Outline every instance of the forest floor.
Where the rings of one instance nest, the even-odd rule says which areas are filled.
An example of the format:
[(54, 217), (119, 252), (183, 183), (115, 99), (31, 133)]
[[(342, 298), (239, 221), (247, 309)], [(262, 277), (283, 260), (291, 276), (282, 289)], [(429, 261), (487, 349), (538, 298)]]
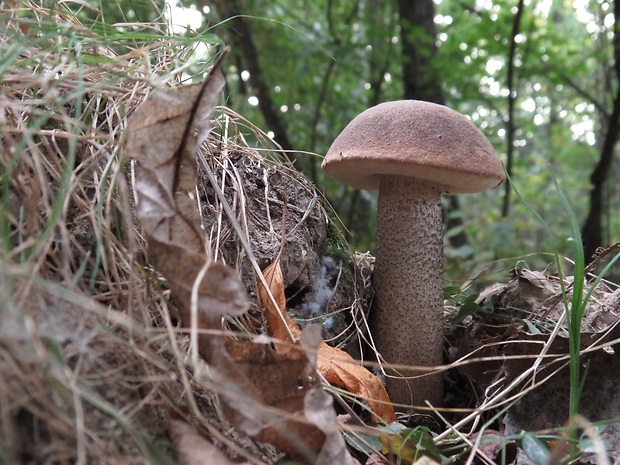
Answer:
[[(6, 60), (1, 90), (2, 134), (2, 251), (0, 263), (0, 463), (15, 464), (172, 464), (275, 463), (285, 458), (307, 463), (561, 463), (571, 458), (586, 464), (620, 461), (620, 359), (617, 352), (620, 291), (613, 283), (597, 282), (582, 322), (581, 342), (583, 374), (580, 416), (568, 421), (570, 390), (565, 298), (571, 299), (572, 278), (516, 266), (510, 279), (471, 293), (472, 282), (447, 292), (445, 304), (445, 407), (410, 416), (390, 406), (379, 380), (382, 368), (364, 356), (373, 344), (365, 321), (372, 302), (372, 255), (352, 252), (338, 231), (340, 226), (323, 195), (272, 147), (264, 133), (230, 109), (216, 106), (222, 83), (214, 72), (201, 84), (176, 92), (167, 85), (178, 80), (172, 61), (188, 52), (182, 49), (172, 58), (168, 43), (119, 56), (102, 45), (83, 49), (45, 48), (47, 38), (31, 33), (17, 14), (3, 26), (22, 42)], [(70, 33), (84, 34), (76, 19), (56, 12), (45, 20), (66, 24)], [(590, 268), (585, 293), (596, 276)]]

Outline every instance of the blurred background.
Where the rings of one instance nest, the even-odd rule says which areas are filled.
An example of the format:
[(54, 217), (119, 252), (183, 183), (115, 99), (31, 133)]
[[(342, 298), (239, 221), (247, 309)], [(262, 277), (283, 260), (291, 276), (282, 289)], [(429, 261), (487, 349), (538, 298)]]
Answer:
[(200, 80), (212, 59), (226, 44), (233, 49), (224, 66), (227, 82), (225, 104), (269, 134), (275, 146), (285, 149), (295, 166), (322, 189), (341, 219), (353, 248), (374, 251), (376, 193), (353, 190), (322, 176), (319, 163), (337, 134), (361, 111), (380, 102), (398, 99), (419, 99), (444, 104), (470, 117), (491, 141), (524, 200), (540, 215), (556, 239), (552, 241), (533, 213), (507, 185), (485, 193), (444, 198), (447, 278), (461, 281), (483, 270), (508, 268), (520, 261), (540, 270), (552, 261), (553, 248), (570, 257), (572, 248), (569, 222), (551, 177), (556, 177), (580, 224), (587, 260), (598, 248), (620, 240), (620, 169), (616, 146), (620, 127), (620, 38), (617, 34), (620, 3), (602, 0), (393, 0), (312, 0), (170, 0), (166, 3), (142, 0), (92, 1), (97, 9), (81, 8), (80, 13), (111, 31), (150, 21), (166, 23), (168, 32), (194, 42), (193, 54), (185, 64), (184, 79)]

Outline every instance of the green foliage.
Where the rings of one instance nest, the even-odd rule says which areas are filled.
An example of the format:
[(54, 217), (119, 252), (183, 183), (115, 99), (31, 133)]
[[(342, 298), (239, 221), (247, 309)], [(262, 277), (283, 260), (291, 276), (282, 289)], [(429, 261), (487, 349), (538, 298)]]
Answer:
[[(569, 202), (553, 173), (550, 176), (564, 212), (570, 223), (570, 240), (573, 246), (573, 268), (572, 291), (570, 301), (556, 240), (546, 220), (531, 207), (527, 203), (510, 179), (511, 185), (520, 201), (530, 210), (548, 234), (553, 245), (553, 251), (555, 258), (555, 265), (559, 276), (568, 327), (569, 341), (570, 395), (569, 400), (569, 419), (573, 420), (579, 412), (579, 406), (582, 388), (586, 374), (581, 377), (581, 324), (589, 301), (595, 288), (619, 258), (620, 253), (613, 257), (592, 283), (584, 297), (584, 287), (586, 280), (584, 250), (579, 225)], [(570, 434), (573, 455), (576, 451), (574, 447), (576, 442), (577, 429), (572, 427)]]
[(551, 453), (547, 443), (533, 434), (528, 433), (524, 433), (520, 440), (522, 449), (529, 459), (536, 465), (544, 465), (548, 464), (551, 457)]
[(367, 455), (380, 451), (386, 455), (394, 455), (398, 463), (411, 465), (426, 456), (438, 463), (443, 463), (442, 454), (434, 442), (432, 432), (426, 427), (420, 426), (413, 428), (406, 428), (397, 422), (392, 424), (375, 428), (377, 434), (373, 435), (358, 433), (345, 433), (346, 441), (350, 446)]
[(492, 311), (492, 309), (496, 299), (489, 299), (490, 301), (483, 306), (476, 302), (480, 294), (473, 292), (462, 292), (459, 286), (446, 286), (444, 289), (444, 300), (448, 301), (460, 308), (458, 314), (453, 319), (452, 321), (455, 325), (461, 323), (467, 316)]
[(385, 454), (393, 454), (397, 456), (400, 463), (409, 464), (414, 464), (423, 457), (427, 457), (438, 463), (442, 463), (442, 457), (440, 452), (433, 440), (432, 432), (427, 428), (419, 426), (414, 428), (406, 428), (400, 431), (398, 435), (382, 436), (380, 440), (382, 447), (381, 451)]
[[(597, 162), (617, 83), (612, 74), (613, 64), (611, 2), (594, 0), (583, 6), (562, 2), (533, 1), (525, 4), (515, 57), (515, 78), (516, 106), (511, 123), (515, 129), (513, 174), (528, 198), (536, 197), (536, 208), (554, 231), (569, 230), (570, 223), (565, 215), (555, 215), (562, 208), (545, 166), (551, 163), (557, 176), (564, 180), (563, 189), (580, 223), (588, 213), (589, 175)], [(249, 24), (273, 107), (280, 113), (293, 149), (324, 154), (341, 129), (357, 114), (378, 102), (403, 98), (403, 80), (399, 12), (394, 4), (369, 0), (353, 3), (342, 0), (319, 0), (315, 2), (250, 0), (242, 3), (240, 12)], [(462, 2), (435, 1), (438, 52), (433, 63), (448, 106), (470, 116), (490, 139), (501, 157), (505, 157), (508, 116), (507, 60), (516, 3), (512, 0), (472, 1)], [(462, 278), (483, 264), (551, 249), (548, 236), (522, 204), (512, 201), (509, 217), (500, 218), (501, 188), (487, 193), (461, 197), (461, 215), (469, 243), (462, 251), (446, 251), (448, 277)], [(354, 244), (359, 250), (374, 249), (376, 195), (366, 193), (360, 194), (323, 177), (319, 168), (320, 159), (304, 153), (295, 154), (298, 166), (325, 191), (349, 230)], [(244, 57), (236, 49), (227, 64), (228, 105), (263, 129), (270, 130), (259, 107), (249, 98), (257, 94), (247, 79)], [(620, 193), (613, 180), (608, 182), (607, 225), (607, 241), (619, 239), (620, 215), (613, 214), (620, 204)], [(198, 34), (214, 33), (226, 40), (231, 34), (225, 22), (220, 24), (216, 8), (211, 7)], [(572, 247), (568, 238), (558, 237), (556, 244), (561, 254), (569, 253)], [(548, 260), (543, 255), (528, 259), (531, 267), (545, 267)], [(184, 5), (198, 4), (197, 11), (205, 3), (183, 0)], [(618, 169), (610, 175), (618, 178)]]

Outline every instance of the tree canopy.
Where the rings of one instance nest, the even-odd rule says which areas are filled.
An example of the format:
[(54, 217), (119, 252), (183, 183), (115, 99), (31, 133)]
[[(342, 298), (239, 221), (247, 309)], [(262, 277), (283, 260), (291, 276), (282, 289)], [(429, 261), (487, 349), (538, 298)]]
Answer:
[[(274, 140), (286, 149), (324, 154), (339, 131), (361, 110), (383, 101), (406, 98), (440, 101), (469, 116), (491, 140), (523, 196), (546, 221), (564, 248), (570, 242), (566, 217), (559, 211), (559, 200), (550, 178), (556, 176), (581, 222), (587, 256), (599, 246), (618, 240), (618, 167), (614, 151), (618, 130), (618, 53), (614, 44), (617, 2), (597, 1), (568, 2), (487, 0), (448, 2), (352, 2), (315, 1), (309, 6), (304, 2), (197, 2), (200, 11), (207, 11), (204, 25), (232, 46), (235, 59), (229, 65), (229, 104), (274, 135)], [(449, 215), (464, 219), (461, 226), (467, 234), (466, 247), (453, 253), (461, 257), (473, 253), (481, 260), (551, 251), (544, 232), (528, 209), (506, 187), (483, 196), (463, 197), (457, 210), (451, 209)], [(325, 188), (360, 248), (372, 245), (372, 195), (350, 191), (321, 177), (315, 156), (296, 154), (297, 166)]]
[[(615, 151), (619, 127), (620, 95), (618, 91), (620, 46), (614, 41), (619, 3), (602, 0), (551, 2), (547, 0), (482, 0), (401, 2), (318, 0), (313, 2), (249, 0), (183, 0), (168, 9), (168, 19), (189, 38), (215, 35), (233, 50), (224, 68), (227, 79), (226, 104), (271, 135), (275, 144), (288, 151), (298, 169), (324, 189), (352, 236), (352, 243), (361, 250), (374, 248), (375, 194), (348, 189), (324, 177), (320, 171), (321, 157), (344, 126), (362, 110), (384, 101), (406, 98), (436, 101), (468, 115), (490, 140), (525, 200), (540, 214), (556, 237), (561, 252), (566, 254), (572, 237), (551, 178), (556, 177), (581, 223), (586, 256), (620, 239), (618, 161)], [(494, 260), (553, 251), (544, 228), (507, 185), (489, 193), (446, 200), (447, 254), (448, 270), (458, 271), (466, 262), (468, 268)], [(188, 27), (187, 12), (192, 12), (192, 27)], [(543, 266), (547, 259), (530, 259)]]

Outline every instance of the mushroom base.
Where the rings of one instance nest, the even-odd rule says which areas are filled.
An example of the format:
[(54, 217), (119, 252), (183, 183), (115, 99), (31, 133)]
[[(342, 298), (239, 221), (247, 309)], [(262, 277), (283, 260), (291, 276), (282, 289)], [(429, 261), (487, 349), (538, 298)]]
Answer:
[[(386, 364), (401, 365), (387, 370), (387, 389), (393, 402), (410, 406), (425, 406), (425, 400), (438, 407), (443, 401), (443, 379), (441, 373), (430, 374), (428, 367), (435, 367), (442, 364), (443, 338), (441, 319), (443, 308), (443, 244), (441, 194), (439, 186), (416, 179), (402, 176), (384, 176), (380, 184), (377, 223), (377, 262), (373, 280), (376, 293), (370, 320), (372, 335), (377, 348)], [(405, 367), (411, 365), (428, 369), (414, 369)]]

